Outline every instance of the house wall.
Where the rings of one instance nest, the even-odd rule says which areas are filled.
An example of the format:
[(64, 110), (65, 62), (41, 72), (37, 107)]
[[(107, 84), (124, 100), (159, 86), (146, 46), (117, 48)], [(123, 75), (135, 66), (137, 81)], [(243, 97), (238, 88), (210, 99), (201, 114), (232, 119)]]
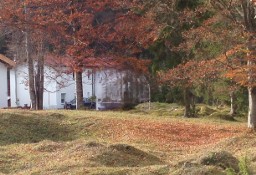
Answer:
[(123, 82), (123, 72), (116, 71), (115, 69), (107, 69), (105, 70), (101, 70), (96, 72), (95, 75), (95, 85), (96, 105), (96, 109), (99, 110), (109, 108), (114, 108), (119, 107), (122, 105), (123, 101), (123, 87), (124, 89)]
[[(114, 69), (101, 70), (97, 70), (94, 74), (95, 90), (94, 88), (95, 95), (93, 92), (92, 84), (93, 80), (92, 76), (92, 70), (88, 69), (83, 72), (83, 93), (85, 98), (89, 98), (94, 95), (96, 96), (96, 109), (105, 109), (107, 105), (117, 106), (127, 102), (130, 103), (135, 103), (144, 101), (148, 99), (148, 86), (143, 77), (136, 77), (132, 72), (122, 71), (118, 71)], [(44, 109), (63, 109), (65, 102), (68, 102), (74, 99), (75, 97), (76, 88), (73, 73), (69, 74), (59, 73), (51, 68), (47, 67), (45, 69), (45, 80), (44, 84), (45, 88), (44, 97)], [(23, 107), (25, 104), (30, 105), (30, 99), (28, 87), (28, 70), (26, 65), (20, 65), (11, 71), (11, 97), (12, 107), (21, 106)], [(5, 103), (7, 103), (7, 90), (6, 88), (5, 97)], [(5, 95), (1, 95), (0, 98), (1, 98)], [(15, 89), (15, 83), (17, 88)], [(6, 70), (5, 74), (8, 72)], [(7, 88), (7, 83), (5, 87)]]
[(7, 96), (8, 98), (7, 93), (7, 70), (6, 66), (2, 63), (0, 61), (0, 80), (1, 84), (0, 89), (0, 108), (6, 107), (8, 106), (7, 101)]
[(86, 69), (83, 73), (83, 95), (85, 98), (89, 98), (93, 96), (94, 95), (93, 93), (92, 84), (93, 78), (93, 74), (91, 69)]
[(137, 75), (130, 71), (118, 71), (114, 69), (109, 69), (105, 70), (97, 71), (95, 75), (96, 103), (96, 109), (100, 110), (103, 109), (119, 108), (124, 106), (126, 103), (127, 105), (147, 101), (148, 99), (148, 84), (146, 81), (145, 77), (141, 76), (142, 75)]
[[(45, 87), (44, 96), (44, 102), (43, 100), (44, 109), (64, 109), (64, 102), (69, 102), (75, 98), (75, 83), (74, 78), (72, 73), (70, 74), (58, 73), (54, 70), (48, 67), (45, 67), (45, 76), (44, 89)], [(12, 96), (12, 107), (21, 106), (23, 107), (25, 104), (30, 105), (30, 99), (28, 86), (28, 70), (26, 65), (19, 65), (13, 73), (14, 76), (16, 73), (17, 100), (15, 96)], [(88, 69), (83, 74), (83, 85), (84, 97), (88, 98), (92, 96), (92, 75), (88, 76)], [(12, 89), (15, 89), (15, 83), (11, 83)], [(61, 99), (63, 93), (65, 97), (64, 101)], [(15, 75), (12, 79), (12, 82), (15, 82)]]
[[(13, 70), (15, 71), (14, 73), (16, 76), (16, 87), (13, 88), (16, 88), (16, 97), (18, 97), (11, 100), (17, 102), (15, 103), (16, 105), (11, 107), (17, 107), (21, 106), (24, 107), (26, 105), (30, 106), (29, 90), (27, 85), (28, 83), (28, 71), (26, 66), (24, 65), (20, 65)], [(15, 82), (14, 84), (13, 82), (11, 86), (15, 86)]]
[[(20, 65), (16, 67), (14, 75), (15, 73), (16, 75), (16, 95), (17, 99), (16, 102), (16, 106), (20, 106), (23, 107), (26, 105), (30, 106), (30, 98), (28, 84), (28, 69), (26, 65)], [(54, 73), (53, 71), (48, 68), (45, 68), (45, 76), (44, 89), (45, 87), (43, 105), (44, 105), (44, 109), (54, 109), (58, 108), (57, 99), (57, 85), (56, 81), (53, 80), (51, 75)]]
[(17, 103), (16, 96), (16, 87), (15, 89), (16, 85), (16, 73), (15, 75), (16, 70), (14, 68), (10, 70), (10, 83), (11, 99), (11, 106), (13, 107), (17, 106), (16, 101)]
[[(64, 107), (65, 102), (68, 102), (74, 99), (75, 97), (75, 84), (73, 76), (73, 74), (63, 74), (62, 77), (59, 77), (58, 80), (61, 81), (64, 79), (66, 81), (61, 85), (56, 84), (57, 89), (56, 94), (56, 102), (55, 102), (57, 106), (56, 107), (56, 108), (61, 109), (65, 108)], [(61, 94), (65, 94), (65, 98), (63, 102), (61, 100)]]

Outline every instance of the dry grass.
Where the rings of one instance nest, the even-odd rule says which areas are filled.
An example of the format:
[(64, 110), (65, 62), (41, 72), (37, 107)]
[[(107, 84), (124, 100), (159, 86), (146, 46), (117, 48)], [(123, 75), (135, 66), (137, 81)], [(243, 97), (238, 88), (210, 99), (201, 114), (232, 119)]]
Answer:
[[(206, 166), (201, 164), (198, 158), (211, 153), (213, 151), (228, 151), (237, 158), (245, 156), (253, 152), (256, 144), (255, 135), (246, 132), (245, 123), (241, 122), (212, 120), (198, 118), (194, 119), (185, 119), (164, 115), (160, 116), (153, 113), (131, 112), (117, 112), (77, 111), (44, 111), (0, 110), (0, 173), (5, 174), (62, 174), (117, 175), (127, 174), (130, 175), (150, 175), (185, 174), (190, 171), (205, 173), (210, 172), (216, 173), (217, 172), (225, 173), (225, 169), (216, 165), (211, 164)], [(255, 155), (249, 158), (251, 162), (250, 166), (253, 167), (256, 160)]]

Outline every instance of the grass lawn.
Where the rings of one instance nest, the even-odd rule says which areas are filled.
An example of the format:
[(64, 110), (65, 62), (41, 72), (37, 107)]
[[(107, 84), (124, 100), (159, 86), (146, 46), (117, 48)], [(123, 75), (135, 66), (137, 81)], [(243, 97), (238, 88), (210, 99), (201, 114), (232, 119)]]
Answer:
[[(237, 174), (248, 173), (255, 174), (256, 164), (256, 138), (254, 133), (249, 132), (246, 128), (246, 123), (243, 117), (240, 117), (235, 120), (227, 120), (224, 118), (209, 114), (196, 118), (184, 119), (177, 114), (183, 110), (176, 105), (168, 106), (164, 106), (164, 104), (157, 104), (153, 106), (151, 111), (146, 110), (146, 106), (140, 106), (136, 109), (128, 112), (117, 111), (113, 112), (109, 111), (104, 112), (92, 111), (67, 111), (63, 110), (55, 111), (0, 110), (0, 174), (39, 174), (43, 175), (48, 174), (64, 174), (113, 175), (147, 175), (190, 174), (194, 175), (207, 174)], [(216, 113), (213, 108), (211, 112)]]

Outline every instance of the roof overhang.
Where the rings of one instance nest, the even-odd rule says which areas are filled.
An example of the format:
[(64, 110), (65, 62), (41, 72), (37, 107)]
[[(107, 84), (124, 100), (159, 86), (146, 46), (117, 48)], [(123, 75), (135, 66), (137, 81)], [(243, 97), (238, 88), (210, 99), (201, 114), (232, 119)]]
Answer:
[(12, 60), (1, 54), (0, 55), (0, 62), (2, 62), (6, 64), (10, 67), (15, 67), (16, 64), (17, 63)]

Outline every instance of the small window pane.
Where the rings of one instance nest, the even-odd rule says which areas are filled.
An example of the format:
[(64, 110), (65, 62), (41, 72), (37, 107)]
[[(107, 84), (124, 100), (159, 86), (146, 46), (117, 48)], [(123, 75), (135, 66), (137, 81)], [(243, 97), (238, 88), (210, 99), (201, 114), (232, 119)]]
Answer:
[(64, 104), (66, 100), (65, 101), (66, 97), (66, 93), (61, 93), (61, 103)]

